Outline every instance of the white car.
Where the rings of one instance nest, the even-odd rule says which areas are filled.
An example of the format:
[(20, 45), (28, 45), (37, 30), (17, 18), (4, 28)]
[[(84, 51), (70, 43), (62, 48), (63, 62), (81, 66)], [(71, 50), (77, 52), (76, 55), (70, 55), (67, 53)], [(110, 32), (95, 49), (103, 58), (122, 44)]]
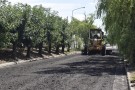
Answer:
[(109, 45), (111, 44), (106, 44), (106, 54), (110, 54), (108, 55), (112, 54), (113, 46)]

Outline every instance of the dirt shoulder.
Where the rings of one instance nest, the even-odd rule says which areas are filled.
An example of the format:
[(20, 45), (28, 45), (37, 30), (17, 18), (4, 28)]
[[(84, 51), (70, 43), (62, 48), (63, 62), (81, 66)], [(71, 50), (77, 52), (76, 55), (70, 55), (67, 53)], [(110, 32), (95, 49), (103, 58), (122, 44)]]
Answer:
[(24, 52), (24, 54), (17, 53), (17, 57), (16, 60), (11, 57), (11, 52), (9, 49), (8, 51), (0, 52), (0, 64), (8, 63), (13, 62), (18, 62), (22, 61), (20, 62), (25, 61), (29, 61), (36, 60), (45, 59), (58, 57), (72, 54), (79, 53), (81, 52), (77, 51), (65, 52), (64, 54), (62, 53), (57, 54), (53, 53), (49, 54), (45, 52), (42, 56), (39, 56), (36, 52), (32, 52), (31, 55), (31, 57), (29, 58), (26, 57)]

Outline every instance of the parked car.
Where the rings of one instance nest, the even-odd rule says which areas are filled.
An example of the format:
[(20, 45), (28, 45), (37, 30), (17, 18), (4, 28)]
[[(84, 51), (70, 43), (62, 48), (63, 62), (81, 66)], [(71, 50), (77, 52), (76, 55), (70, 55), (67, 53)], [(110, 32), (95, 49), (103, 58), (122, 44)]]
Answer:
[(113, 46), (108, 43), (106, 45), (106, 54), (112, 55), (110, 54), (112, 54)]

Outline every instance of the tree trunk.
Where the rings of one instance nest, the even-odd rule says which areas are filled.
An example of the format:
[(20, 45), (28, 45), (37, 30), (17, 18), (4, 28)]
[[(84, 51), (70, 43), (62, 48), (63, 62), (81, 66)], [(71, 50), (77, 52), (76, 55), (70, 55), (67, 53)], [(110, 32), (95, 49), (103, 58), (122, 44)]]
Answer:
[(70, 52), (70, 44), (68, 42), (68, 46), (67, 51)]
[(47, 35), (48, 45), (48, 53), (51, 53), (51, 35), (49, 31), (47, 31)]
[(38, 53), (41, 57), (42, 55), (42, 54), (43, 42), (39, 43), (39, 51)]
[(31, 46), (32, 45), (28, 45), (27, 48), (27, 53), (26, 57), (29, 58), (30, 58)]
[(12, 56), (15, 60), (16, 58), (16, 54), (17, 50), (16, 52), (17, 46), (17, 41), (16, 41), (11, 44), (13, 44), (12, 51), (13, 49), (12, 54)]
[(56, 54), (59, 54), (59, 47), (61, 46), (57, 45), (56, 46)]
[(65, 46), (66, 45), (62, 44), (62, 53), (64, 53)]
[(51, 41), (49, 41), (48, 53), (51, 53)]
[(64, 36), (63, 34), (62, 45), (62, 53), (64, 53), (65, 45), (64, 40)]
[(134, 63), (135, 65), (135, 50), (133, 50), (132, 59), (131, 58), (132, 62), (131, 62), (135, 67)]

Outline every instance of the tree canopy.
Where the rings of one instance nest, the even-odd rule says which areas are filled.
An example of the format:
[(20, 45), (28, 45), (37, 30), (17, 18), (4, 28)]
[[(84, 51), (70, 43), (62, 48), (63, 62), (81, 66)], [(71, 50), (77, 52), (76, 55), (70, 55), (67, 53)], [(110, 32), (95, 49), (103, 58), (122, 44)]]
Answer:
[(100, 17), (102, 17), (105, 27), (105, 29), (108, 33), (108, 36), (110, 43), (119, 45), (118, 46), (119, 50), (123, 56), (132, 62), (135, 62), (135, 42), (135, 24), (134, 26), (135, 20), (135, 16), (134, 18), (135, 12), (134, 13), (135, 7), (135, 0), (98, 0), (97, 16)]
[(97, 27), (93, 25), (94, 19), (94, 15), (92, 14), (88, 15), (84, 21), (81, 21), (75, 18), (74, 17), (70, 23), (68, 20), (68, 16), (67, 18), (63, 18), (59, 16), (57, 11), (51, 10), (51, 8), (46, 8), (41, 5), (37, 5), (33, 6), (33, 7), (28, 4), (24, 4), (20, 3), (12, 5), (11, 3), (5, 0), (0, 0), (0, 49), (3, 48), (7, 48), (8, 46), (12, 47), (13, 53), (12, 52), (13, 55), (11, 56), (15, 57), (17, 52), (18, 52), (18, 48), (27, 48), (27, 57), (31, 57), (30, 56), (31, 49), (37, 47), (39, 51), (39, 55), (42, 55), (43, 47), (50, 53), (54, 50), (58, 53), (60, 52), (60, 48), (61, 46), (61, 51), (63, 54), (66, 46), (68, 48), (68, 52), (71, 48), (72, 42), (74, 42), (73, 37), (73, 35), (77, 36), (75, 38), (79, 44), (78, 45), (80, 48), (80, 44), (85, 43), (87, 43), (84, 41), (87, 41), (88, 37), (87, 35), (90, 28), (94, 28)]

